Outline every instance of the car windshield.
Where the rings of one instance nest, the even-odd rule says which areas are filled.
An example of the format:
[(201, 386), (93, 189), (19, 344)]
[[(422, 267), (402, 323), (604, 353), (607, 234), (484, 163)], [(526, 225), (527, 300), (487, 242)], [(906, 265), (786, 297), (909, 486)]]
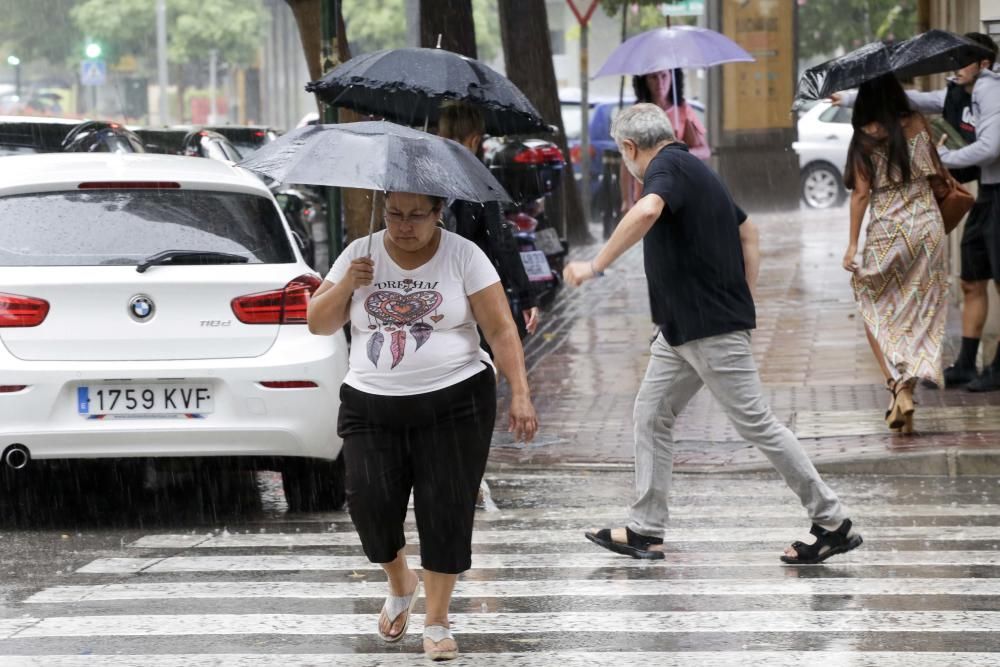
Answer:
[(189, 249), (237, 254), (247, 257), (249, 263), (290, 263), (296, 261), (277, 208), (270, 199), (258, 195), (201, 190), (133, 189), (113, 190), (50, 192), (2, 197), (0, 201), (0, 266), (65, 266), (132, 265), (153, 254), (168, 249)]

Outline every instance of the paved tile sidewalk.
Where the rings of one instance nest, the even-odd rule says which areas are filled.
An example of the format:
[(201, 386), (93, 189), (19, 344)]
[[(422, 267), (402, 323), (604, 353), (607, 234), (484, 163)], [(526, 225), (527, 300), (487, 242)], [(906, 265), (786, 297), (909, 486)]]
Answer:
[[(866, 342), (846, 274), (840, 266), (847, 233), (847, 211), (753, 216), (761, 229), (762, 266), (757, 295), (758, 328), (753, 335), (753, 347), (768, 397), (777, 415), (797, 434), (817, 464), (826, 469), (959, 473), (981, 461), (983, 452), (1000, 449), (1000, 395), (923, 389), (918, 393), (917, 434), (905, 436), (889, 434), (882, 420), (888, 396)], [(648, 360), (648, 343), (653, 333), (640, 251), (638, 246), (616, 264), (607, 277), (578, 290), (566, 289), (545, 316), (541, 330), (525, 347), (529, 376), (543, 428), (537, 443), (517, 446), (498, 432), (491, 461), (495, 464), (630, 464), (632, 459), (631, 405)], [(768, 464), (756, 449), (740, 439), (709, 392), (701, 391), (678, 420), (675, 464), (678, 470), (701, 471), (759, 468)], [(599, 246), (577, 248), (576, 256), (590, 258)], [(946, 360), (953, 358), (957, 332), (949, 338)], [(959, 314), (953, 311), (952, 330)]]

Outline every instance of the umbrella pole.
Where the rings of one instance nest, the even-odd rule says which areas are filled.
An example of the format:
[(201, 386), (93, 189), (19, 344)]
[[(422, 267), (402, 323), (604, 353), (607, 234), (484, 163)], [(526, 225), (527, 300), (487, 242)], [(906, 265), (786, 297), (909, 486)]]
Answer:
[(366, 256), (370, 258), (372, 256), (373, 238), (375, 232), (377, 208), (377, 191), (373, 190), (372, 193), (372, 206), (370, 222)]
[[(678, 70), (672, 70), (671, 79), (671, 88), (673, 100), (673, 111), (675, 124), (679, 126), (680, 125), (680, 121), (678, 105), (678, 97), (676, 83), (674, 79), (675, 75), (673, 74)], [(676, 137), (679, 141), (683, 141), (683, 136), (681, 137)], [(668, 24), (669, 22), (669, 16), (668, 18)]]

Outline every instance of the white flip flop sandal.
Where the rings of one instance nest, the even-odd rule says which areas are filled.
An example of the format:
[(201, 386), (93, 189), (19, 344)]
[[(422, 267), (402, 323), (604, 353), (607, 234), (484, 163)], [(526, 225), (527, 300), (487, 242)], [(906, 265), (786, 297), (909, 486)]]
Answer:
[(387, 642), (392, 643), (400, 641), (406, 634), (407, 629), (420, 592), (420, 583), (419, 578), (412, 594), (405, 596), (396, 596), (388, 595), (382, 609), (392, 626), (401, 614), (406, 613), (406, 620), (398, 635), (393, 636), (383, 633), (379, 623), (377, 631), (381, 639)]
[[(447, 639), (455, 640), (450, 629), (439, 625), (432, 625), (424, 627), (423, 638), (432, 642), (436, 645)], [(425, 649), (425, 657), (433, 661), (442, 661), (453, 660), (457, 658), (459, 654), (457, 648), (447, 650), (435, 648), (428, 650)]]

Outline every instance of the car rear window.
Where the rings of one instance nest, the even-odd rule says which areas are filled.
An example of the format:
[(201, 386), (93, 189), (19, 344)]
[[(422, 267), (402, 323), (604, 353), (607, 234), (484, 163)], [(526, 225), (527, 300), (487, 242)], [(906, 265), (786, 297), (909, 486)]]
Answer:
[(221, 252), (246, 256), (249, 263), (293, 263), (295, 258), (276, 206), (270, 199), (250, 194), (178, 189), (132, 189), (122, 190), (62, 191), (0, 197), (0, 266), (81, 266), (137, 264), (146, 257), (165, 250), (190, 250)]

